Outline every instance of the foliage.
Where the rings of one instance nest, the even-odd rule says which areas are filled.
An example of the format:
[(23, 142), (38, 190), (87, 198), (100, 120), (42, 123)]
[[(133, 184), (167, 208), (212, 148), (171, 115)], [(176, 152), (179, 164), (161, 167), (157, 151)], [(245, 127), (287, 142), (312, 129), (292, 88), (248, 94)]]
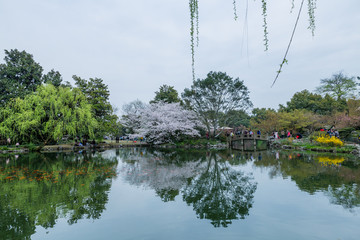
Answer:
[(344, 144), (339, 138), (332, 136), (331, 137), (327, 135), (325, 136), (320, 136), (315, 139), (315, 141), (322, 145), (326, 146), (337, 147), (342, 147)]
[(298, 109), (302, 109), (310, 111), (314, 113), (322, 115), (326, 115), (334, 113), (337, 111), (343, 111), (346, 107), (343, 101), (338, 101), (333, 98), (327, 94), (323, 97), (320, 94), (312, 93), (305, 89), (303, 91), (295, 93), (291, 99), (286, 104), (286, 106), (280, 105), (280, 111), (285, 111), (289, 112)]
[(218, 129), (220, 122), (225, 122), (229, 116), (228, 113), (235, 110), (246, 110), (247, 108), (253, 106), (249, 98), (249, 92), (243, 81), (240, 81), (239, 78), (234, 79), (223, 72), (209, 72), (206, 78), (201, 80), (201, 79), (194, 81), (190, 89), (186, 88), (181, 96), (185, 102), (186, 106), (195, 111), (198, 116), (206, 127), (209, 133), (213, 127), (213, 133)]
[(37, 143), (41, 142), (44, 144), (54, 141), (60, 140), (65, 134), (73, 137), (87, 135), (94, 136), (94, 130), (97, 125), (96, 121), (93, 117), (91, 111), (91, 106), (87, 102), (85, 96), (81, 93), (79, 89), (72, 89), (60, 87), (57, 88), (50, 84), (39, 87), (35, 93), (27, 95), (24, 99), (17, 98), (8, 103), (5, 108), (0, 109), (0, 135), (12, 138), (12, 142)]
[(321, 85), (317, 88), (317, 92), (321, 93), (322, 94), (328, 93), (339, 101), (340, 100), (346, 99), (353, 96), (357, 86), (354, 77), (349, 77), (345, 75), (341, 72), (335, 74), (333, 74), (331, 78), (329, 78), (321, 79)]
[(221, 121), (219, 122), (220, 126), (227, 126), (233, 128), (239, 127), (240, 126), (249, 127), (250, 123), (250, 116), (243, 110), (230, 110), (227, 114), (227, 116), (221, 117)]
[(316, 115), (308, 111), (301, 109), (296, 109), (292, 111), (288, 112), (276, 112), (270, 109), (271, 110), (265, 110), (261, 111), (261, 118), (257, 118), (251, 119), (251, 127), (257, 129), (270, 133), (270, 132), (284, 130), (289, 130), (295, 132), (301, 132), (303, 133), (308, 131), (311, 132), (317, 128), (321, 126), (321, 119)]
[(91, 106), (92, 111), (93, 115), (98, 123), (95, 132), (96, 138), (103, 138), (106, 134), (110, 134), (115, 130), (111, 127), (116, 125), (117, 117), (114, 113), (113, 108), (109, 101), (110, 93), (106, 84), (104, 84), (102, 79), (98, 78), (91, 78), (88, 80), (83, 79), (75, 75), (73, 77), (76, 85), (86, 97), (88, 102)]
[(154, 144), (159, 144), (181, 140), (185, 136), (199, 136), (199, 132), (195, 129), (199, 126), (199, 124), (194, 113), (185, 109), (178, 103), (171, 103), (169, 104), (161, 102), (149, 105), (136, 114), (129, 116), (129, 120), (137, 121), (139, 125), (135, 132), (141, 136), (145, 136), (147, 142)]
[(20, 51), (16, 49), (12, 49), (9, 51), (5, 49), (5, 64), (0, 64), (0, 105), (4, 106), (10, 99), (18, 97), (22, 98), (26, 95), (30, 93), (35, 91), (38, 86), (42, 84), (42, 74), (43, 68), (39, 64), (35, 62), (32, 55), (24, 51)]
[(43, 75), (42, 79), (44, 83), (52, 84), (53, 85), (57, 87), (60, 86), (63, 80), (61, 74), (53, 69), (51, 71), (44, 75)]
[(150, 101), (150, 103), (155, 103), (159, 102), (172, 103), (181, 102), (181, 100), (179, 97), (178, 93), (174, 88), (173, 86), (163, 85), (161, 85), (159, 91), (158, 91), (155, 92), (155, 96), (154, 100)]

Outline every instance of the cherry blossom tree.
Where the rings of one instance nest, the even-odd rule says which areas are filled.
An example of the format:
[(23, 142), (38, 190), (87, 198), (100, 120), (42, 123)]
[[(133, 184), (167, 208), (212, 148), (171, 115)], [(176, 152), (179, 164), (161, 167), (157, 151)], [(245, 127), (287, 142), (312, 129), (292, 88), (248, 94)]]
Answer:
[(154, 144), (160, 144), (169, 142), (178, 141), (185, 136), (199, 136), (199, 131), (197, 130), (201, 125), (194, 112), (185, 109), (178, 103), (169, 103), (160, 102), (156, 103), (150, 104), (135, 114), (128, 116), (128, 121), (139, 122), (138, 128), (134, 130), (137, 135), (146, 137), (147, 142)]

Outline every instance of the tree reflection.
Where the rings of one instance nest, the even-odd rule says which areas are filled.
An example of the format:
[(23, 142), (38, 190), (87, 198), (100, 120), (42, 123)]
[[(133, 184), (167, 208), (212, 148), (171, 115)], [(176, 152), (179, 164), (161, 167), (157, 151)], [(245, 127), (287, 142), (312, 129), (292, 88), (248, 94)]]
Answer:
[(223, 162), (216, 153), (211, 153), (207, 160), (208, 161), (206, 170), (198, 176), (195, 177), (183, 190), (183, 199), (190, 205), (192, 205), (194, 210), (200, 219), (210, 219), (212, 224), (216, 227), (226, 227), (231, 224), (232, 220), (240, 218), (243, 219), (249, 214), (249, 210), (252, 206), (253, 202), (253, 195), (256, 189), (256, 183), (252, 182), (253, 178), (244, 174), (243, 172), (232, 169), (227, 162)]
[(269, 169), (270, 177), (280, 176), (284, 178), (290, 177), (296, 184), (300, 190), (313, 194), (321, 192), (328, 196), (332, 204), (341, 205), (343, 208), (353, 212), (356, 207), (360, 207), (360, 166), (358, 159), (343, 155), (315, 154), (308, 154), (292, 152), (274, 152), (276, 153), (268, 152), (264, 153), (261, 161), (257, 160), (253, 162), (257, 167)]
[(69, 224), (73, 224), (82, 218), (95, 219), (100, 218), (101, 214), (105, 209), (105, 205), (108, 200), (108, 192), (111, 186), (111, 179), (116, 176), (116, 167), (117, 163), (116, 158), (105, 158), (99, 153), (84, 153), (31, 154), (21, 155), (20, 156), (10, 155), (0, 158), (0, 225), (1, 239), (29, 239), (35, 231), (36, 226), (41, 226), (45, 228), (52, 228), (56, 224), (56, 220), (61, 217), (67, 218)]
[(252, 206), (253, 202), (253, 195), (256, 189), (257, 184), (253, 182), (253, 178), (234, 168), (224, 159), (229, 155), (224, 152), (219, 151), (209, 152), (199, 150), (189, 153), (189, 150), (182, 150), (178, 151), (170, 150), (153, 150), (150, 149), (139, 152), (128, 152), (123, 155), (124, 162), (122, 172), (124, 179), (132, 184), (149, 188), (154, 189), (158, 196), (164, 201), (173, 201), (180, 192), (183, 199), (188, 205), (192, 205), (194, 210), (200, 219), (209, 219), (215, 227), (227, 227), (234, 219), (242, 219), (249, 214), (249, 210)]

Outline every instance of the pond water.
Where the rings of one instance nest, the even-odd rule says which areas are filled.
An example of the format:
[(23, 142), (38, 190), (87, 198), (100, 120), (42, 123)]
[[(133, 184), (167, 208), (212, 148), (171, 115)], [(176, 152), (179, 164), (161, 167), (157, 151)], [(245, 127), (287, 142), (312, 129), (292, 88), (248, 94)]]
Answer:
[(271, 151), (252, 153), (244, 153), (236, 151), (178, 150), (141, 148), (126, 148), (95, 152), (90, 152), (5, 155), (0, 156), (0, 239), (278, 239), (341, 239), (345, 240), (360, 239), (360, 160), (337, 155), (326, 155)]

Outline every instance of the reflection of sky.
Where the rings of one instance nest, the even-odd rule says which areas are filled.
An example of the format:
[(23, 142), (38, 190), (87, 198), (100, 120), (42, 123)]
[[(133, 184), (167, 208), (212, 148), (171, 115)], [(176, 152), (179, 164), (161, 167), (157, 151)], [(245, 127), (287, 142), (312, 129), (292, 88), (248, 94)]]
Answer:
[[(99, 220), (82, 220), (71, 226), (67, 225), (66, 221), (60, 220), (53, 229), (49, 229), (49, 234), (45, 234), (46, 230), (38, 229), (38, 233), (34, 235), (34, 239), (60, 239), (191, 239), (292, 239), (342, 239), (353, 240), (358, 239), (360, 232), (358, 225), (360, 218), (359, 214), (355, 214), (346, 210), (341, 206), (331, 204), (326, 196), (321, 191), (311, 195), (306, 192), (300, 191), (295, 182), (288, 178), (284, 180), (282, 176), (269, 177), (270, 168), (259, 168), (249, 162), (235, 168), (246, 173), (252, 173), (257, 184), (257, 189), (254, 195), (254, 204), (245, 220), (236, 220), (226, 228), (214, 228), (208, 220), (198, 220), (191, 206), (187, 206), (183, 201), (181, 196), (177, 196), (174, 201), (163, 203), (152, 189), (145, 189), (141, 186), (131, 185), (126, 182), (120, 177), (114, 181), (109, 194), (109, 201), (106, 207), (107, 209)], [(123, 162), (119, 161), (119, 171), (123, 166)]]

